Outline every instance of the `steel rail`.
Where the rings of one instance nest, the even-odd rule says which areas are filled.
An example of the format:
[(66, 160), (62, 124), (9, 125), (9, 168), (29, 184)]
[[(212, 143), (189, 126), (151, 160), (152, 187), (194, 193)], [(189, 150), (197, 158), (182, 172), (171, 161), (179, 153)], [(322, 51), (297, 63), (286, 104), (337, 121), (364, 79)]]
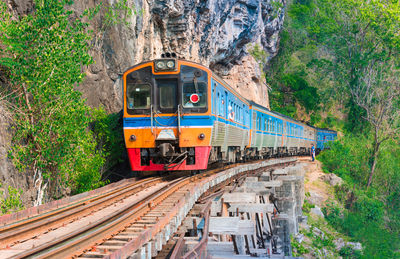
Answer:
[(63, 258), (78, 255), (97, 243), (101, 242), (119, 231), (141, 217), (145, 213), (150, 210), (160, 202), (180, 188), (186, 185), (190, 180), (190, 178), (180, 178), (170, 182), (159, 190), (149, 194), (146, 198), (141, 201), (130, 204), (106, 217), (101, 220), (88, 225), (80, 229), (58, 238), (52, 241), (16, 255), (12, 258)]
[(199, 243), (194, 246), (193, 249), (182, 256), (182, 259), (189, 259), (194, 258), (192, 259), (201, 258), (205, 258), (208, 238), (209, 233), (208, 228), (209, 230), (209, 219), (211, 207), (212, 200), (210, 199), (207, 203), (205, 207), (202, 211), (201, 213), (203, 218), (204, 218), (204, 226), (202, 238)]
[(60, 226), (66, 221), (73, 219), (92, 212), (94, 207), (111, 205), (115, 201), (142, 190), (161, 181), (161, 178), (149, 178), (136, 182), (132, 183), (100, 195), (88, 198), (66, 206), (61, 208), (56, 209), (40, 215), (12, 224), (0, 228), (0, 239), (1, 247), (5, 247), (14, 242), (26, 240), (31, 236), (46, 230)]

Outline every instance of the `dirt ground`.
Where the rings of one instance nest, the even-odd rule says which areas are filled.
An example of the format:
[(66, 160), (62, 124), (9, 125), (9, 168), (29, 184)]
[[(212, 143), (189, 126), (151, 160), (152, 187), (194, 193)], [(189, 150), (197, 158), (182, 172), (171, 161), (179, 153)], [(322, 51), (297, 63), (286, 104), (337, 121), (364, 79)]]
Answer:
[(308, 193), (315, 193), (321, 197), (321, 203), (324, 203), (328, 199), (334, 199), (334, 192), (333, 187), (324, 181), (321, 177), (325, 174), (322, 170), (321, 166), (321, 162), (316, 160), (312, 163), (311, 158), (305, 157), (307, 158), (303, 157), (298, 159), (298, 160), (306, 165), (305, 168), (306, 173), (305, 174), (305, 178), (304, 182), (306, 195)]

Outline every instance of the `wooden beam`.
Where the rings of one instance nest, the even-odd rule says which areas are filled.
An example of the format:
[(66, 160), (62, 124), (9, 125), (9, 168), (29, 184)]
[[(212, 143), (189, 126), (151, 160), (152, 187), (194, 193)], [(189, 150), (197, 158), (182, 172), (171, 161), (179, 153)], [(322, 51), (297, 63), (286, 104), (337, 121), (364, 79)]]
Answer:
[(256, 193), (238, 193), (234, 192), (236, 193), (224, 193), (222, 197), (226, 203), (255, 203), (256, 201)]
[(253, 235), (255, 231), (255, 223), (251, 220), (242, 220), (238, 218), (240, 217), (210, 217), (209, 226), (209, 232), (216, 234), (240, 235)]
[(259, 204), (253, 203), (255, 204), (243, 203), (229, 203), (230, 206), (228, 210), (230, 212), (235, 212), (239, 211), (241, 214), (241, 212), (256, 213), (273, 213), (274, 205), (272, 204)]

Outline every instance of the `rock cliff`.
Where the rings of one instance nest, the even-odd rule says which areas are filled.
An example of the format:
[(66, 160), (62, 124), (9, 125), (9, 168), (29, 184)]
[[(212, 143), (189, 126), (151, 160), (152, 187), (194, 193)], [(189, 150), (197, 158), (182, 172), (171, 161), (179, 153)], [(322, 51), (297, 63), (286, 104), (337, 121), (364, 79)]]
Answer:
[[(268, 93), (260, 78), (261, 74), (259, 67), (256, 62), (249, 54), (247, 49), (250, 44), (260, 44), (271, 58), (277, 53), (278, 36), (283, 24), (285, 0), (207, 0), (159, 0), (151, 1), (136, 0), (127, 2), (139, 12), (128, 19), (130, 26), (115, 26), (105, 31), (103, 39), (98, 49), (92, 53), (96, 62), (86, 70), (87, 76), (85, 83), (80, 85), (79, 89), (83, 92), (90, 105), (97, 106), (102, 103), (108, 111), (114, 112), (121, 109), (121, 90), (120, 75), (129, 67), (142, 61), (160, 57), (161, 53), (168, 52), (175, 52), (180, 57), (207, 65), (222, 76), (230, 84), (246, 97), (264, 105), (269, 106)], [(86, 1), (77, 1), (72, 8), (78, 13), (89, 7), (94, 7), (97, 1), (90, 0)], [(101, 14), (93, 24), (95, 32), (101, 25)], [(114, 0), (109, 0), (108, 4), (112, 4)]]
[[(256, 61), (249, 55), (248, 50), (250, 44), (260, 44), (271, 58), (276, 54), (279, 41), (279, 33), (282, 27), (286, 0), (127, 0), (127, 4), (136, 10), (136, 14), (126, 19), (129, 25), (120, 25), (107, 28), (104, 32), (100, 32), (104, 19), (104, 13), (100, 13), (91, 24), (95, 33), (102, 33), (101, 39), (92, 51), (95, 63), (86, 69), (87, 79), (79, 87), (90, 106), (96, 106), (103, 105), (110, 112), (115, 112), (121, 109), (121, 91), (120, 75), (128, 68), (145, 60), (157, 58), (164, 52), (175, 52), (180, 57), (207, 65), (221, 76), (246, 97), (264, 105), (269, 106), (267, 90), (261, 79), (261, 73)], [(8, 4), (19, 15), (30, 12), (34, 9), (33, 0), (8, 0)], [(75, 1), (72, 7), (76, 14), (81, 14), (85, 9), (94, 7), (102, 1), (96, 0)], [(118, 0), (103, 0), (105, 6), (113, 5)]]

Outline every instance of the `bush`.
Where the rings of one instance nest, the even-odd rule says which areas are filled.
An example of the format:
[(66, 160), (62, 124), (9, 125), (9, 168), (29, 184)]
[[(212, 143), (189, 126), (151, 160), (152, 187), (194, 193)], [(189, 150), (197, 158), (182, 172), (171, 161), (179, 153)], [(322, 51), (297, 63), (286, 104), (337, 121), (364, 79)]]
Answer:
[(101, 106), (100, 108), (93, 110), (92, 114), (93, 122), (91, 127), (95, 137), (97, 144), (97, 150), (101, 151), (106, 159), (101, 171), (106, 178), (108, 174), (110, 174), (114, 167), (123, 162), (126, 156), (122, 126), (122, 116), (121, 112), (119, 113), (107, 114)]
[[(361, 219), (365, 223), (367, 223), (373, 221), (378, 222), (382, 222), (383, 217), (384, 213), (384, 206), (383, 202), (379, 201), (373, 194), (374, 193), (370, 191), (369, 193), (365, 193), (358, 195), (357, 201), (355, 203), (355, 210), (360, 216), (361, 214)], [(369, 194), (370, 197), (366, 196)]]
[(350, 246), (343, 246), (339, 252), (339, 255), (346, 259), (354, 259), (361, 258), (362, 254), (360, 251), (356, 250), (355, 250)]
[[(14, 188), (12, 186), (8, 186), (8, 195), (2, 190), (0, 190), (0, 205), (1, 213), (4, 214), (11, 212), (15, 212), (24, 208), (21, 198), (22, 192), (22, 191), (23, 190)], [(1, 189), (2, 185), (0, 182), (0, 187)]]
[(304, 200), (304, 203), (302, 209), (304, 213), (310, 213), (311, 208), (314, 208), (315, 206), (315, 205), (310, 203), (306, 200)]
[(341, 208), (337, 205), (333, 203), (327, 203), (322, 209), (323, 212), (325, 216), (325, 218), (330, 224), (334, 226), (341, 225), (343, 221), (343, 213)]
[(319, 160), (323, 163), (323, 169), (329, 172), (333, 172), (344, 179), (344, 180), (350, 184), (354, 182), (366, 185), (368, 177), (368, 173), (370, 169), (369, 165), (364, 161), (368, 161), (371, 155), (368, 147), (370, 143), (369, 139), (362, 136), (353, 135), (349, 134), (331, 143), (330, 149), (320, 153), (317, 158)]
[(297, 257), (301, 256), (302, 255), (306, 254), (310, 252), (309, 249), (306, 248), (302, 245), (304, 244), (299, 243), (295, 238), (291, 237), (291, 244), (293, 251), (293, 255)]

